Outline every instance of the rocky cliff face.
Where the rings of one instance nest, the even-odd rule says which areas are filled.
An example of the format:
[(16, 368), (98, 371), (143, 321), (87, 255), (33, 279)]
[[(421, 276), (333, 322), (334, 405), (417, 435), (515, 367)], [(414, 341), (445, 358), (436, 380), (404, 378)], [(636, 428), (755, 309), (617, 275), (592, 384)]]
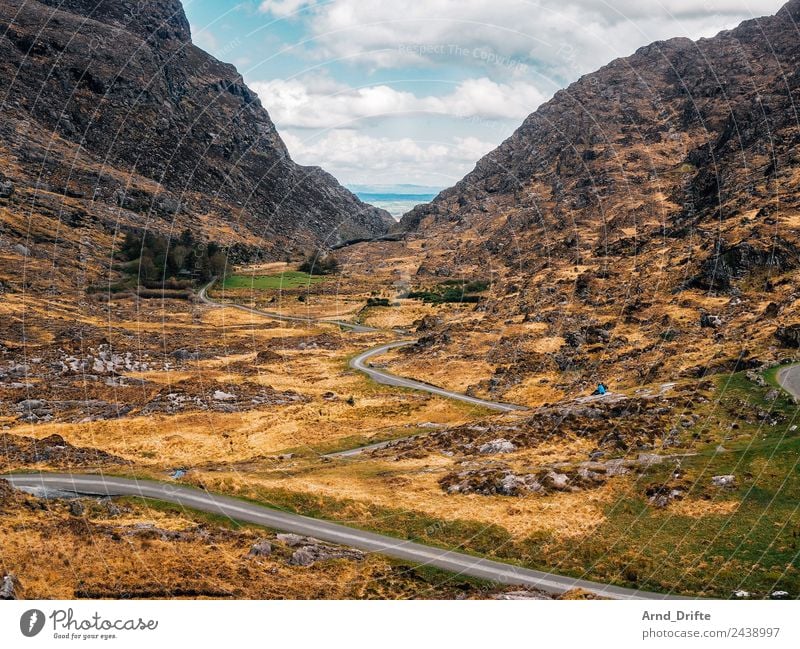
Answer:
[[(644, 258), (666, 247), (671, 251), (664, 270), (673, 288), (690, 285), (709, 290), (727, 290), (754, 269), (788, 270), (798, 264), (796, 219), (800, 181), (800, 123), (796, 108), (800, 94), (800, 0), (791, 0), (777, 15), (745, 22), (736, 29), (696, 42), (683, 38), (657, 42), (580, 79), (533, 113), (509, 139), (477, 163), (476, 168), (455, 186), (402, 217), (402, 227), (436, 240), (465, 261), (479, 252), (506, 266), (533, 273), (547, 263), (600, 264), (614, 268), (614, 259)], [(431, 253), (424, 267), (447, 275), (448, 265)]]
[[(188, 226), (218, 240), (260, 248), (267, 256), (282, 257), (291, 250), (383, 234), (391, 221), (389, 214), (361, 202), (322, 169), (295, 165), (258, 97), (249, 90), (233, 66), (218, 61), (192, 44), (189, 26), (179, 0), (140, 2), (120, 0), (0, 0), (0, 72), (2, 95), (0, 118), (3, 165), (0, 178), (18, 214), (27, 209), (75, 226), (94, 223), (108, 229), (120, 224), (171, 231)], [(6, 229), (12, 233), (20, 226), (7, 216)]]

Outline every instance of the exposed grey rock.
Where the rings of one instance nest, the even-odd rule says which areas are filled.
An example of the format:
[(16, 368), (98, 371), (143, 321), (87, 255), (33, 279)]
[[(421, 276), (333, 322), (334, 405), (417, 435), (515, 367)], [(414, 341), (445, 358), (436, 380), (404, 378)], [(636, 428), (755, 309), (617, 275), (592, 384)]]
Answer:
[(775, 337), (780, 341), (783, 346), (794, 348), (800, 348), (800, 324), (793, 324), (779, 327), (778, 328), (775, 333)]
[(723, 321), (720, 316), (714, 315), (707, 313), (701, 313), (700, 324), (701, 328), (717, 328), (723, 325)]
[(558, 473), (554, 471), (551, 471), (546, 474), (544, 481), (545, 486), (558, 490), (567, 490), (570, 481), (568, 476), (562, 473)]
[(510, 591), (496, 594), (492, 596), (492, 599), (497, 600), (551, 600), (552, 598), (545, 593), (538, 591), (519, 590), (515, 591)]
[(198, 360), (200, 357), (200, 353), (196, 351), (195, 352), (191, 352), (185, 349), (179, 349), (173, 352), (172, 352), (171, 356), (177, 360), (183, 361), (192, 360)]
[(294, 552), (289, 560), (289, 565), (308, 566), (320, 561), (335, 559), (345, 559), (355, 561), (364, 560), (365, 554), (359, 550), (321, 544), (313, 544), (300, 547)]
[(303, 543), (319, 543), (318, 540), (308, 537), (304, 537), (296, 534), (288, 533), (280, 533), (276, 535), (276, 539), (290, 547), (294, 547)]
[(17, 594), (19, 583), (15, 576), (9, 573), (4, 576), (0, 585), (0, 600), (13, 600), (17, 599)]
[(257, 556), (262, 556), (260, 557), (270, 556), (272, 552), (272, 546), (270, 542), (265, 539), (261, 539), (252, 546), (248, 554), (250, 557)]
[(231, 401), (236, 399), (236, 395), (219, 390), (216, 390), (213, 394), (213, 399), (217, 401)]
[(734, 487), (736, 483), (736, 479), (734, 475), (721, 475), (717, 476), (713, 476), (711, 479), (712, 484), (717, 487), (728, 488)]
[(30, 256), (30, 249), (22, 244), (15, 244), (12, 248), (14, 251), (23, 256), (26, 257)]
[(77, 500), (70, 501), (69, 510), (71, 515), (78, 517), (82, 516), (85, 512), (84, 506), (81, 502)]
[(769, 402), (773, 402), (773, 401), (777, 400), (780, 395), (780, 392), (776, 389), (771, 389), (765, 394), (764, 399)]
[(10, 198), (13, 194), (15, 190), (14, 184), (9, 180), (0, 180), (0, 198), (5, 199)]
[(517, 447), (512, 443), (505, 439), (499, 438), (486, 443), (479, 447), (479, 452), (482, 454), (496, 454), (511, 453), (515, 451)]

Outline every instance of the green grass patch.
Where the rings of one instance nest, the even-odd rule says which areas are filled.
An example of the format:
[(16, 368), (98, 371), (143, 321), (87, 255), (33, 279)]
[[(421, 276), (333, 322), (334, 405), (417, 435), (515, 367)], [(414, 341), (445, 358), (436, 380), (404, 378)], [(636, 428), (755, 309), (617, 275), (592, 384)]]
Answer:
[(248, 275), (233, 275), (226, 277), (222, 287), (229, 289), (235, 289), (242, 288), (260, 290), (283, 290), (304, 287), (326, 281), (326, 277), (314, 275), (299, 271), (288, 271), (279, 274), (258, 276)]

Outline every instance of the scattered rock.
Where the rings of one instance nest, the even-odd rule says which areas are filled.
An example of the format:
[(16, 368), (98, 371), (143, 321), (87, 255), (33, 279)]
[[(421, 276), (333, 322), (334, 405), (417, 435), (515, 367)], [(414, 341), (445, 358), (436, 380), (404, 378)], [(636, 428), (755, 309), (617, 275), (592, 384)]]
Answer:
[(256, 557), (256, 556), (263, 557), (270, 556), (272, 552), (272, 546), (270, 542), (265, 539), (261, 539), (252, 546), (247, 556)]
[(2, 180), (0, 183), (0, 198), (5, 199), (10, 198), (13, 194), (15, 190), (14, 184), (9, 180)]
[(76, 500), (71, 500), (69, 507), (70, 514), (74, 516), (79, 517), (83, 516), (85, 512), (85, 507), (80, 501)]
[(288, 533), (281, 533), (276, 535), (276, 539), (290, 547), (294, 547), (305, 542), (318, 543), (320, 542), (309, 537), (304, 537), (296, 534)]
[(321, 545), (307, 545), (297, 549), (289, 560), (289, 565), (305, 566), (309, 566), (319, 561), (335, 559), (343, 559), (355, 561), (360, 561), (364, 559), (365, 555), (359, 550), (319, 544)]
[(501, 454), (514, 452), (517, 448), (514, 444), (507, 440), (502, 438), (493, 440), (480, 446), (478, 451), (482, 454)]
[(770, 595), (770, 599), (775, 600), (786, 600), (790, 599), (788, 591), (779, 590), (775, 590)]
[(736, 479), (734, 475), (721, 475), (717, 476), (713, 476), (711, 479), (712, 485), (723, 488), (730, 488), (735, 487)]
[(182, 361), (192, 361), (200, 359), (200, 353), (196, 351), (195, 352), (191, 352), (185, 349), (179, 349), (172, 352), (171, 356), (177, 360)]
[(700, 324), (701, 328), (716, 328), (720, 327), (723, 323), (723, 319), (719, 316), (707, 313), (701, 313)]
[(418, 320), (413, 323), (415, 327), (416, 332), (422, 332), (434, 330), (440, 328), (445, 323), (441, 317), (429, 314)]
[(550, 600), (553, 598), (542, 592), (538, 591), (518, 590), (514, 591), (510, 591), (496, 594), (492, 596), (492, 599), (497, 600)]
[(774, 402), (780, 396), (780, 392), (776, 389), (771, 389), (765, 394), (764, 399), (768, 402)]
[(282, 362), (285, 358), (280, 354), (271, 350), (262, 350), (257, 353), (256, 358), (257, 363), (263, 363)]
[(0, 585), (0, 600), (14, 600), (18, 598), (19, 582), (14, 575), (9, 573), (4, 576)]
[(319, 561), (332, 559), (363, 560), (365, 556), (360, 550), (325, 544), (316, 539), (293, 534), (277, 534), (277, 540), (293, 548), (297, 548), (288, 561), (289, 565), (309, 566)]
[(782, 326), (778, 327), (775, 333), (775, 336), (783, 346), (793, 348), (800, 348), (800, 324), (791, 324), (793, 325)]

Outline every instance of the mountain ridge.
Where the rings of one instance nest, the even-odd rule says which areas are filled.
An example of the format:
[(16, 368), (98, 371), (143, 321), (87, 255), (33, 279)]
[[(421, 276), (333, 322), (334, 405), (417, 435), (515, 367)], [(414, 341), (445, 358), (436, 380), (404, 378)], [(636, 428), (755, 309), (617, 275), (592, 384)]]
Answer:
[[(202, 231), (206, 237), (273, 260), (353, 238), (382, 235), (393, 221), (386, 212), (363, 203), (323, 169), (295, 164), (257, 95), (248, 88), (234, 66), (220, 61), (193, 45), (189, 24), (180, 1), (168, 0), (143, 4), (102, 0), (4, 0), (0, 5), (0, 70), (9, 83), (4, 89), (0, 125), (5, 138), (3, 180), (15, 184), (10, 204), (29, 209), (37, 202), (50, 202), (50, 218), (58, 219), (58, 213), (77, 211), (96, 226), (98, 236), (123, 228), (154, 229), (167, 234), (186, 228)], [(23, 229), (9, 216), (6, 220), (10, 233)]]

